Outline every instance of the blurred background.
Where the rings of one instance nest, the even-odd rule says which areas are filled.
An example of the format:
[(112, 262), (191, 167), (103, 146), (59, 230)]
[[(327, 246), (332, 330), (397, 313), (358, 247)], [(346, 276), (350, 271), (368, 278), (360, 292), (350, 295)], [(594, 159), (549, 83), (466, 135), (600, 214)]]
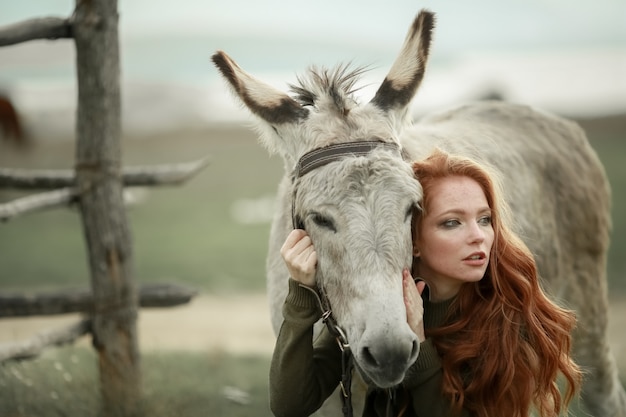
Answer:
[[(412, 19), (420, 8), (429, 8), (438, 15), (428, 76), (415, 105), (416, 112), (428, 111), (469, 99), (493, 94), (543, 107), (556, 112), (583, 117), (618, 113), (626, 110), (626, 3), (622, 0), (604, 0), (572, 3), (564, 0), (511, 1), (479, 0), (470, 3), (449, 1), (394, 1), (392, 7), (384, 3), (322, 0), (312, 3), (271, 0), (257, 3), (244, 0), (219, 1), (181, 0), (174, 3), (161, 0), (120, 0), (119, 4), (126, 133), (158, 133), (183, 126), (205, 127), (208, 122), (241, 121), (247, 114), (238, 110), (210, 62), (210, 56), (217, 49), (226, 50), (243, 68), (278, 86), (291, 82), (310, 64), (333, 65), (338, 62), (351, 61), (358, 65), (370, 65), (373, 70), (367, 80), (375, 84), (362, 93), (367, 94), (375, 88), (397, 54)], [(40, 41), (4, 48), (0, 52), (0, 88), (8, 91), (22, 110), (33, 134), (44, 132), (46, 136), (72, 133), (75, 96), (75, 74), (72, 42), (68, 40), (57, 42)], [(74, 2), (70, 0), (26, 0), (18, 2), (6, 2), (1, 6), (0, 25), (42, 15), (66, 16), (72, 13)], [(39, 127), (46, 118), (46, 128)]]
[[(249, 415), (219, 386), (211, 386), (200, 374), (219, 373), (223, 366), (237, 366), (252, 374), (233, 381), (266, 411), (265, 378), (272, 338), (264, 295), (265, 256), (276, 185), (282, 173), (282, 161), (267, 154), (256, 141), (249, 114), (238, 105), (209, 59), (218, 48), (228, 52), (245, 70), (283, 90), (312, 64), (330, 66), (347, 61), (372, 68), (363, 79), (362, 100), (370, 99), (395, 58), (413, 18), (422, 7), (436, 12), (437, 21), (427, 74), (413, 106), (414, 117), (476, 99), (497, 98), (533, 105), (579, 121), (606, 167), (613, 190), (613, 241), (609, 259), (612, 343), (621, 369), (626, 369), (626, 340), (618, 329), (626, 312), (626, 63), (626, 1), (497, 0), (360, 2), (355, 0), (302, 2), (285, 1), (119, 0), (124, 159), (126, 165), (186, 162), (208, 156), (209, 166), (184, 186), (131, 190), (136, 203), (128, 207), (134, 240), (136, 278), (140, 282), (176, 282), (198, 289), (200, 296), (189, 305), (164, 312), (141, 312), (141, 347), (157, 353), (147, 359), (151, 371), (146, 373), (154, 398), (169, 398), (169, 404), (181, 413), (183, 401), (192, 408), (186, 415), (215, 406), (215, 415)], [(28, 145), (20, 147), (0, 136), (0, 167), (65, 168), (73, 167), (76, 82), (74, 46), (72, 40), (36, 41), (0, 48), (0, 94), (10, 98), (20, 115)], [(61, 209), (17, 218), (0, 226), (0, 291), (32, 292), (87, 286), (89, 281), (79, 218), (74, 210)], [(23, 406), (33, 398), (18, 388), (48, 365), (52, 374), (83, 359), (75, 351), (60, 350), (37, 368), (2, 368), (0, 385)], [(20, 0), (0, 4), (0, 26), (35, 17), (72, 15), (74, 0)], [(0, 322), (0, 341), (30, 337), (44, 322), (27, 319)], [(191, 374), (199, 370), (198, 379), (168, 397), (156, 386), (170, 374)], [(198, 398), (181, 395), (199, 387), (216, 393), (210, 406)], [(202, 352), (200, 357), (162, 358), (164, 349)], [(60, 373), (61, 383), (46, 373), (49, 386), (77, 384)], [(229, 359), (233, 353), (254, 356), (253, 365)], [(0, 203), (21, 195), (18, 191), (0, 190)], [(212, 327), (216, 317), (223, 322), (230, 316), (232, 326)]]

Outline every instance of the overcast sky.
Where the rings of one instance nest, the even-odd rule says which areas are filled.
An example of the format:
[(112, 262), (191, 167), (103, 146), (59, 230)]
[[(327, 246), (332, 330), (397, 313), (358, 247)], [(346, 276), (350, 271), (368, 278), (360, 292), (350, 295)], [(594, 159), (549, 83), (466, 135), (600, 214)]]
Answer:
[[(607, 44), (626, 46), (626, 0), (514, 0), (510, 1), (488, 0), (461, 1), (455, 0), (422, 1), (400, 0), (381, 2), (365, 2), (361, 0), (318, 0), (314, 1), (272, 0), (255, 1), (251, 0), (119, 0), (121, 32), (125, 36), (147, 35), (173, 33), (264, 35), (274, 35), (298, 38), (388, 42), (397, 45), (419, 8), (428, 8), (438, 14), (437, 35), (439, 48), (482, 48), (523, 45), (532, 46), (594, 46)], [(47, 14), (68, 15), (74, 7), (74, 0), (22, 0), (18, 1), (3, 1), (0, 7), (0, 24)]]

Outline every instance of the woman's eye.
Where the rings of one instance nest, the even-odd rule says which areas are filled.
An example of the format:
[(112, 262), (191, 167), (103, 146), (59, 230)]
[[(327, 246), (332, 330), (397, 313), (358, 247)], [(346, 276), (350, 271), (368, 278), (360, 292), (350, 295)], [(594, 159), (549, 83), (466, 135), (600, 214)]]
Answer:
[(479, 224), (486, 226), (491, 225), (492, 221), (492, 217), (490, 216), (484, 216), (479, 219)]
[(452, 228), (457, 226), (461, 223), (458, 220), (454, 219), (451, 219), (443, 221), (441, 225), (446, 228)]
[(318, 213), (313, 213), (311, 216), (312, 221), (318, 226), (324, 228), (328, 229), (336, 233), (336, 229), (334, 224), (332, 220)]

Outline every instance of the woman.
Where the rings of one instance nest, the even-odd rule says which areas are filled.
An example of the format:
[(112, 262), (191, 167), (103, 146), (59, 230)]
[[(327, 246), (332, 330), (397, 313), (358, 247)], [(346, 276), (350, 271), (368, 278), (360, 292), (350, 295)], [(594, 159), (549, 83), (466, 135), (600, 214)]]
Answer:
[[(416, 286), (408, 271), (403, 272), (404, 296), (408, 323), (421, 341), (419, 356), (396, 391), (396, 401), (391, 404), (384, 393), (371, 388), (365, 403), (364, 416), (400, 415), (405, 416), (498, 416), (527, 417), (533, 409), (542, 417), (555, 417), (564, 411), (580, 385), (581, 372), (570, 356), (570, 333), (575, 324), (575, 315), (551, 302), (541, 290), (534, 260), (526, 246), (512, 233), (505, 218), (506, 210), (493, 177), (482, 167), (471, 160), (436, 151), (430, 157), (414, 164), (414, 171), (423, 188), (423, 210), (414, 212), (413, 220), (414, 254), (413, 275), (419, 277)], [(283, 310), (285, 318), (274, 353), (270, 373), (270, 403), (276, 415), (306, 415), (316, 410), (337, 386), (340, 369), (340, 357), (335, 342), (324, 334), (312, 344), (312, 325), (320, 317), (314, 295), (316, 254), (310, 239), (303, 230), (294, 230), (288, 237), (281, 251), (291, 276), (289, 293)], [(566, 389), (563, 397), (555, 382), (560, 373), (564, 378)], [(423, 300), (420, 296), (427, 284)]]

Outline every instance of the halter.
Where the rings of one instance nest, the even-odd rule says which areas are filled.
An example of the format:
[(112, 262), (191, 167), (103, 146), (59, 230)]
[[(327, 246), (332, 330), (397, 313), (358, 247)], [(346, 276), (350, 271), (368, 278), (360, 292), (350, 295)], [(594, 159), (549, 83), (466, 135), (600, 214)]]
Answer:
[[(292, 178), (292, 182), (315, 169), (348, 156), (365, 156), (375, 149), (380, 148), (384, 148), (399, 152), (399, 146), (395, 143), (384, 142), (380, 140), (374, 140), (370, 141), (351, 142), (335, 144), (320, 148), (313, 149), (302, 156), (297, 163)], [(304, 229), (302, 221), (295, 213), (295, 203), (296, 189), (294, 185), (292, 200), (292, 221), (294, 229), (299, 228)]]
[[(399, 152), (399, 146), (395, 143), (390, 143), (379, 140), (341, 143), (315, 149), (303, 155), (299, 160), (294, 170), (292, 182), (317, 168), (350, 156), (365, 156), (375, 149), (384, 148), (394, 151)], [(353, 412), (351, 398), (351, 385), (353, 362), (350, 346), (344, 331), (337, 323), (333, 315), (329, 300), (323, 286), (318, 284), (318, 291), (316, 295), (322, 311), (322, 319), (331, 333), (334, 335), (342, 353), (342, 375), (340, 383), (342, 397), (343, 413), (345, 417), (353, 417)], [(292, 199), (292, 223), (294, 228), (304, 229), (304, 224), (302, 220), (295, 212), (295, 203), (297, 189), (294, 184)]]

